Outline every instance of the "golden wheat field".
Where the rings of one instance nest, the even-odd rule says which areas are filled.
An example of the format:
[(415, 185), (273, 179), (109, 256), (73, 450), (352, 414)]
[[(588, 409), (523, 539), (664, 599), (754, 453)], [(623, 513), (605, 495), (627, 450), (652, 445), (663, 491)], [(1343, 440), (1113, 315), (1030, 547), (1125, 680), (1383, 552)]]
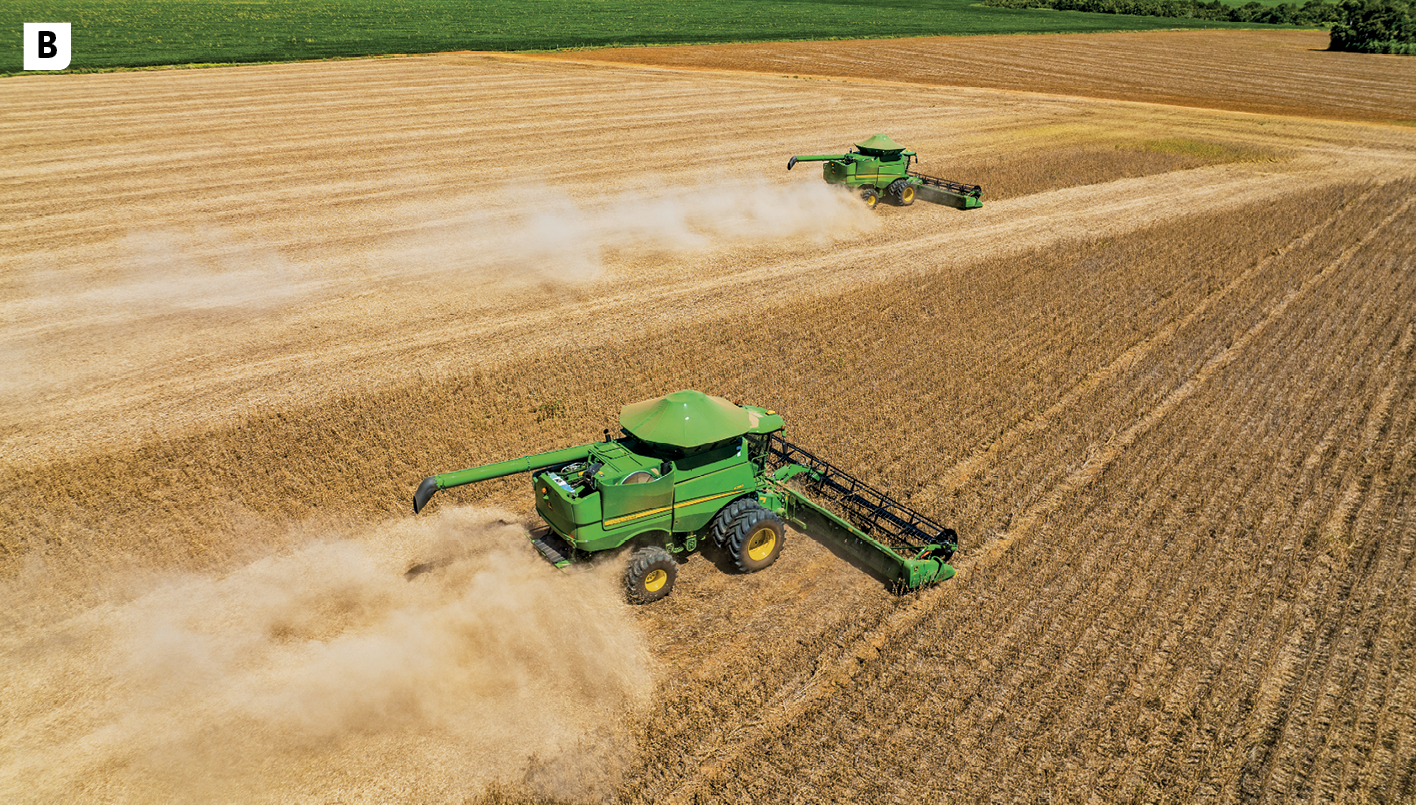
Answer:
[[(911, 62), (884, 57), (906, 46), (843, 42), (658, 53), (553, 59), (469, 54), (254, 67), (10, 78), (0, 83), (0, 614), (0, 798), (7, 802), (1414, 802), (1416, 787), (1416, 128), (1416, 60), (1312, 52), (1295, 36), (1145, 34), (1134, 54), (1157, 79), (1078, 82), (1075, 58), (1028, 58), (1025, 50), (1126, 49), (1126, 36), (910, 41)], [(674, 595), (650, 607), (622, 603), (619, 556), (559, 574), (524, 541), (532, 506), (522, 477), (455, 489), (415, 519), (409, 498), (423, 476), (596, 439), (625, 403), (692, 387), (781, 411), (788, 437), (959, 530), (958, 577), (918, 593), (897, 596), (808, 534), (793, 532), (777, 565), (744, 577), (710, 547), (682, 565)], [(919, 151), (923, 171), (984, 186), (986, 206), (967, 212), (925, 204), (869, 211), (787, 156), (837, 151), (879, 130)], [(1263, 91), (1218, 81), (1173, 99), (1171, 81), (1245, 49), (1268, 53)], [(1010, 40), (1037, 79), (1003, 87), (996, 65)], [(970, 75), (951, 54), (970, 42), (991, 55)], [(912, 73), (909, 64), (952, 64), (948, 81)], [(781, 70), (809, 47), (822, 70)]]

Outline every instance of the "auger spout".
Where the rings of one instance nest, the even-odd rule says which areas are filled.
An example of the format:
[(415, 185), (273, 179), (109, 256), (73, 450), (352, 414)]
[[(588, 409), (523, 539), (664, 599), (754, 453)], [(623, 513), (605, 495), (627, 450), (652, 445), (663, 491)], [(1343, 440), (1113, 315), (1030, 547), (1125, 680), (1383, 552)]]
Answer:
[(591, 445), (587, 444), (436, 475), (425, 478), (418, 487), (414, 496), (414, 512), (418, 514), (437, 491), (476, 482), (528, 472), (557, 465), (583, 460), (589, 456)]
[(848, 162), (852, 160), (852, 154), (838, 154), (836, 155), (816, 155), (794, 156), (789, 159), (787, 167), (789, 171), (799, 162), (843, 161)]

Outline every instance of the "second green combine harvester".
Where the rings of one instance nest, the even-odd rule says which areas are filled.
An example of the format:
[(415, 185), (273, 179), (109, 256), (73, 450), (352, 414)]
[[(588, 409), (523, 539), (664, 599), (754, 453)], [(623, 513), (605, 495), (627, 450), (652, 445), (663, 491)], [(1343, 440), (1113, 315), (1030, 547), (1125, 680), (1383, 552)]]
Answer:
[(823, 162), (823, 178), (829, 183), (860, 189), (862, 198), (868, 206), (874, 208), (882, 198), (902, 207), (912, 204), (916, 197), (961, 209), (981, 208), (981, 188), (977, 185), (967, 185), (911, 171), (910, 166), (916, 155), (884, 134), (877, 134), (870, 138), (855, 144), (856, 150), (845, 154), (793, 156), (788, 161), (788, 171), (800, 162)]
[(830, 539), (885, 580), (904, 590), (953, 577), (949, 561), (957, 548), (957, 534), (782, 438), (783, 419), (773, 411), (691, 391), (681, 391), (621, 408), (622, 438), (597, 442), (426, 478), (414, 494), (414, 512), (420, 511), (438, 490), (525, 472), (531, 473), (537, 511), (550, 529), (531, 540), (552, 563), (562, 568), (591, 554), (633, 545), (625, 575), (628, 598), (641, 604), (661, 599), (671, 591), (677, 577), (677, 556), (694, 551), (705, 538), (714, 542), (742, 572), (756, 572), (773, 564), (782, 550), (787, 522)]

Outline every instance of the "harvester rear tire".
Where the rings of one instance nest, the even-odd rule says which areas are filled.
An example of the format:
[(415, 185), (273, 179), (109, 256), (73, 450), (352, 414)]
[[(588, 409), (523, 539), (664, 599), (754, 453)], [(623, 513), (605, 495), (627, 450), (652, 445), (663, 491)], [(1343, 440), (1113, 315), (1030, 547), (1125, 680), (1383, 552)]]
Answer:
[(879, 199), (879, 193), (873, 188), (868, 188), (862, 192), (861, 196), (867, 208), (873, 209), (877, 206)]
[(671, 554), (663, 548), (654, 546), (637, 549), (631, 556), (625, 575), (625, 582), (628, 602), (636, 604), (648, 604), (666, 597), (673, 589), (677, 574), (677, 564)]
[(749, 496), (735, 500), (722, 508), (714, 517), (708, 526), (708, 536), (719, 549), (726, 549), (728, 538), (731, 533), (735, 520), (747, 507), (760, 506), (754, 498)]
[(774, 513), (754, 502), (751, 506), (746, 507), (735, 519), (728, 537), (726, 549), (740, 571), (747, 573), (763, 570), (773, 564), (780, 554), (784, 543), (785, 527), (781, 519)]

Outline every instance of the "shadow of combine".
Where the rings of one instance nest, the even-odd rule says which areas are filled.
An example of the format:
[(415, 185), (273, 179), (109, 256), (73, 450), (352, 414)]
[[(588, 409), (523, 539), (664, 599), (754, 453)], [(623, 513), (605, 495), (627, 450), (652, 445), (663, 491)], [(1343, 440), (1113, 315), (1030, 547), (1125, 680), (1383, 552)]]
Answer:
[(808, 509), (803, 509), (798, 516), (803, 526), (794, 529), (826, 548), (835, 556), (877, 581), (887, 590), (894, 594), (899, 595), (909, 592), (908, 588), (865, 561), (855, 552), (848, 549), (844, 541), (851, 536), (826, 518)]

